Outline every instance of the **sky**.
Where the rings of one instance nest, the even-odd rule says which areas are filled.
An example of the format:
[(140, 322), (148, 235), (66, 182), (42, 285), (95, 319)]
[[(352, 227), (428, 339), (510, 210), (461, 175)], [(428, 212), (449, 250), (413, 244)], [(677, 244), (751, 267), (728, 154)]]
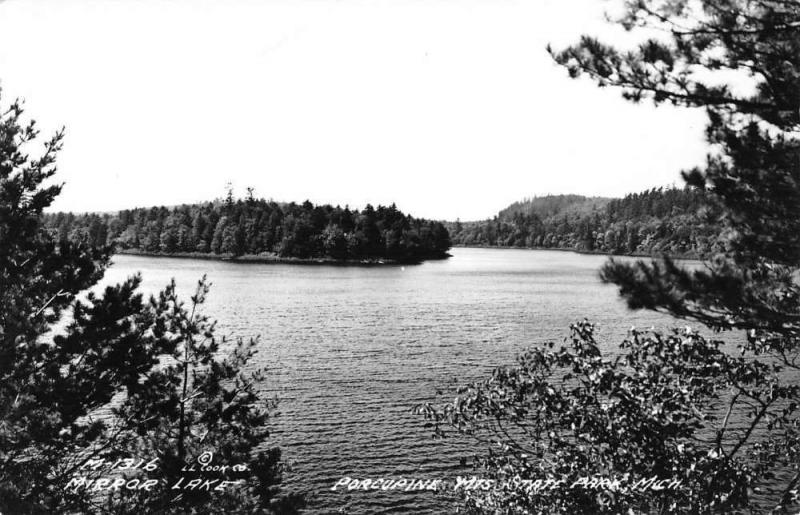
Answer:
[(596, 196), (618, 196), (652, 187), (682, 184), (679, 171), (703, 163), (707, 150), (703, 135), (705, 116), (702, 111), (626, 103), (615, 89), (599, 89), (591, 80), (574, 80), (546, 54), (548, 42), (561, 49), (587, 32), (613, 43), (629, 44), (635, 37), (604, 21), (603, 13), (614, 6), (603, 0), (103, 0), (0, 0), (0, 83), (4, 105), (18, 96), (46, 134), (63, 125), (66, 129), (65, 147), (59, 157), (58, 180), (66, 184), (51, 210), (104, 211), (155, 205), (174, 205), (222, 197), (229, 182), (239, 196), (252, 186), (257, 197), (356, 206), (396, 203), (402, 211), (424, 218), (474, 220), (490, 217), (513, 201), (536, 195), (571, 193)]

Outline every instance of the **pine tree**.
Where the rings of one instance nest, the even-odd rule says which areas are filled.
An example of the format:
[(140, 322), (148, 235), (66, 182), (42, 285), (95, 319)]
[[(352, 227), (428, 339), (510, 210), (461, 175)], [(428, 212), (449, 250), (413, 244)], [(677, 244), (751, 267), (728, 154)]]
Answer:
[[(496, 369), (491, 378), (462, 388), (456, 400), (439, 411), (427, 405), (418, 408), (442, 431), (447, 426), (497, 445), (479, 462), (491, 476), (511, 486), (465, 494), (469, 513), (543, 512), (548, 513), (693, 513), (796, 512), (800, 503), (800, 384), (800, 151), (800, 2), (777, 0), (631, 0), (620, 21), (626, 29), (650, 28), (663, 36), (643, 42), (637, 49), (622, 51), (585, 35), (578, 44), (552, 55), (575, 77), (586, 73), (601, 85), (622, 88), (624, 97), (637, 103), (645, 98), (708, 111), (707, 139), (715, 148), (704, 167), (684, 173), (688, 185), (706, 191), (705, 216), (720, 228), (722, 248), (701, 267), (685, 267), (667, 258), (633, 264), (611, 260), (602, 270), (603, 280), (616, 284), (631, 308), (649, 308), (700, 323), (716, 331), (745, 330), (747, 337), (737, 350), (686, 327), (667, 335), (634, 331), (613, 356), (603, 351), (589, 322), (576, 323), (565, 347), (537, 347), (519, 357), (517, 365)], [(680, 489), (651, 491), (567, 488), (531, 489), (512, 481), (515, 477), (565, 479), (568, 486), (585, 477), (621, 478), (628, 482), (654, 477), (680, 481)], [(618, 215), (627, 218), (652, 211), (653, 192), (633, 196)], [(638, 245), (640, 226), (622, 224), (615, 244)], [(676, 228), (674, 246), (692, 242), (692, 231)], [(728, 82), (730, 76), (749, 77), (751, 89)]]
[(213, 253), (218, 254), (223, 252), (224, 235), (226, 228), (228, 224), (228, 219), (226, 216), (222, 216), (219, 220), (214, 229), (213, 235), (210, 244), (210, 249)]
[[(174, 283), (146, 303), (136, 290), (142, 280), (136, 276), (77, 301), (77, 296), (96, 284), (109, 264), (110, 248), (94, 248), (87, 243), (55, 238), (42, 227), (42, 212), (60, 192), (60, 185), (42, 185), (56, 173), (55, 158), (61, 147), (62, 131), (45, 143), (42, 157), (32, 158), (25, 151), (39, 136), (33, 122), (24, 123), (22, 106), (16, 102), (0, 113), (0, 513), (143, 513), (142, 508), (123, 499), (104, 499), (80, 485), (80, 478), (98, 479), (103, 471), (85, 468), (87, 464), (101, 459), (132, 458), (138, 452), (153, 453), (145, 457), (160, 459), (153, 476), (158, 480), (171, 478), (179, 458), (189, 463), (201, 449), (195, 430), (203, 426), (209, 435), (202, 450), (214, 449), (222, 459), (232, 459), (246, 467), (239, 475), (243, 487), (208, 498), (190, 497), (210, 507), (240, 504), (253, 513), (292, 513), (302, 500), (279, 493), (280, 471), (278, 450), (254, 453), (256, 446), (264, 446), (269, 404), (259, 407), (254, 384), (260, 376), (243, 373), (253, 347), (239, 344), (228, 358), (220, 357), (210, 321), (185, 309), (176, 296)], [(191, 500), (180, 501), (155, 492), (141, 502), (159, 503), (164, 513), (187, 513)], [(192, 306), (201, 304), (208, 287), (202, 281)], [(117, 408), (109, 404), (115, 397), (123, 399)], [(68, 312), (67, 327), (58, 327)], [(99, 417), (100, 410), (110, 411), (110, 415)], [(170, 354), (179, 364), (169, 364)], [(184, 437), (174, 439), (174, 430)]]
[[(654, 101), (707, 109), (709, 116), (707, 140), (719, 150), (708, 158), (707, 166), (684, 173), (688, 184), (709, 191), (712, 211), (724, 231), (727, 250), (707, 262), (708, 270), (686, 271), (668, 259), (648, 264), (629, 265), (611, 262), (604, 270), (604, 278), (619, 285), (631, 307), (655, 309), (697, 320), (715, 329), (752, 329), (754, 342), (761, 339), (794, 349), (799, 329), (800, 293), (793, 276), (800, 266), (800, 147), (797, 136), (800, 125), (800, 6), (795, 2), (773, 1), (705, 0), (700, 11), (688, 1), (632, 1), (622, 22), (628, 28), (647, 26), (666, 29), (672, 41), (649, 40), (632, 52), (622, 52), (587, 36), (577, 45), (553, 55), (575, 75), (588, 74), (604, 86), (620, 86), (625, 97), (635, 101), (650, 98)], [(754, 92), (739, 94), (733, 84), (718, 83), (713, 71), (738, 72), (750, 78)], [(709, 69), (711, 78), (691, 73), (692, 68)]]

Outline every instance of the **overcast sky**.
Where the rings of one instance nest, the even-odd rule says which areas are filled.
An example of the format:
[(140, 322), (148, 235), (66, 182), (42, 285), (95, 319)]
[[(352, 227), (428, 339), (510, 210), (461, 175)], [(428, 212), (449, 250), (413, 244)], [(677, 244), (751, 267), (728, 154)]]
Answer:
[(393, 202), (414, 216), (469, 220), (490, 217), (510, 202), (529, 196), (556, 193), (614, 196), (680, 181), (679, 170), (701, 163), (705, 153), (703, 112), (625, 103), (616, 90), (600, 89), (588, 80), (574, 81), (544, 51), (548, 41), (561, 48), (586, 32), (617, 42), (621, 32), (603, 21), (604, 0), (281, 0), (277, 1), (133, 0), (8, 0), (0, 3), (0, 78), (5, 104), (13, 97), (24, 97), (28, 113), (47, 129), (66, 125), (66, 144), (59, 161), (59, 178), (67, 184), (54, 209), (83, 211), (177, 204), (221, 197), (229, 180), (240, 195), (248, 185), (265, 198), (358, 206)]

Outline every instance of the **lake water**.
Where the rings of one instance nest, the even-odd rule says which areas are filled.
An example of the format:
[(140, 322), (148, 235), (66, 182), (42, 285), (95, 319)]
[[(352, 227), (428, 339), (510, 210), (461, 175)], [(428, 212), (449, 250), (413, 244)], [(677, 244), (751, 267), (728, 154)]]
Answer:
[(601, 284), (597, 272), (607, 257), (555, 251), (455, 248), (451, 259), (412, 266), (352, 267), (233, 263), (201, 260), (117, 256), (103, 283), (117, 282), (139, 270), (143, 275), (143, 291), (157, 292), (173, 277), (187, 300), (202, 273), (214, 283), (204, 311), (219, 320), (218, 335), (261, 337), (257, 364), (270, 367), (266, 389), (280, 397), (279, 416), (274, 419), (272, 444), (279, 445), (294, 470), (286, 476), (285, 487), (307, 489), (311, 494), (310, 513), (448, 513), (447, 500), (430, 492), (346, 492), (329, 490), (341, 477), (451, 479), (471, 471), (459, 465), (460, 459), (481, 450), (468, 440), (434, 440), (421, 417), (410, 413), (415, 404), (452, 398), (456, 386), (487, 376), (493, 367), (512, 363), (516, 355), (528, 347), (550, 341), (561, 342), (569, 333), (569, 323), (586, 317), (596, 323), (598, 340), (615, 347), (632, 325), (664, 329), (677, 324), (652, 312), (629, 312), (612, 286)]

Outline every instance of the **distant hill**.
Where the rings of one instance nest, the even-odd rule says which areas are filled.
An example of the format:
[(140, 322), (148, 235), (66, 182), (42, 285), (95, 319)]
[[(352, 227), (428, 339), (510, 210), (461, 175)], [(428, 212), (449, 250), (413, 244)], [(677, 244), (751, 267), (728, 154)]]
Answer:
[(600, 197), (587, 197), (579, 195), (548, 195), (539, 197), (528, 198), (513, 203), (498, 213), (498, 218), (505, 219), (512, 219), (516, 214), (529, 215), (535, 215), (541, 218), (546, 218), (563, 213), (587, 214), (603, 207), (610, 202), (612, 198)]
[(717, 225), (706, 220), (700, 211), (707, 203), (706, 193), (697, 189), (657, 188), (619, 198), (587, 197), (576, 195), (552, 195), (530, 198), (514, 203), (502, 210), (493, 219), (476, 222), (450, 222), (447, 227), (454, 245), (475, 246), (564, 249), (602, 253), (648, 255), (664, 253), (675, 256), (699, 256), (713, 251), (717, 244)]

